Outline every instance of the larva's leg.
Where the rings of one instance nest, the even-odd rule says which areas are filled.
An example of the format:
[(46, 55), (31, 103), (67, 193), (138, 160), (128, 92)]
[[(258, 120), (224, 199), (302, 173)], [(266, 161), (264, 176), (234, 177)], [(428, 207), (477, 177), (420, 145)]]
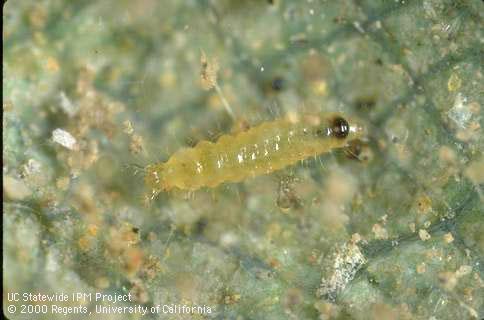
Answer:
[(129, 170), (133, 170), (133, 175), (137, 175), (140, 173), (146, 174), (146, 167), (144, 166), (139, 165), (134, 163), (124, 164), (125, 169)]
[(210, 189), (211, 196), (212, 200), (214, 203), (217, 202), (217, 198), (216, 196), (215, 189), (211, 188), (213, 189)]
[(327, 170), (326, 169), (322, 156), (318, 155), (320, 156), (317, 156), (318, 161), (322, 169), (323, 167), (323, 170)]
[(305, 159), (301, 159), (300, 162), (302, 168), (306, 168), (305, 163), (306, 165), (306, 163)]
[(242, 118), (236, 120), (233, 125), (230, 133), (235, 135), (239, 133), (248, 131), (251, 127), (249, 123), (246, 119)]
[(247, 193), (245, 188), (243, 184), (238, 184), (236, 190), (236, 195), (239, 202), (239, 205), (243, 206), (246, 198), (247, 198), (246, 193)]
[(157, 196), (160, 192), (156, 192), (152, 191), (150, 192), (148, 191), (142, 195), (142, 201), (145, 208), (151, 208), (152, 205)]
[(159, 193), (168, 189), (166, 185), (163, 172), (164, 172), (164, 165), (161, 163), (157, 164), (151, 165), (146, 166), (144, 170), (145, 172), (145, 178), (146, 198), (150, 199), (151, 201), (154, 200)]
[(192, 192), (188, 190), (189, 191), (184, 191), (183, 194), (183, 198), (185, 201), (189, 201), (191, 198), (191, 194)]

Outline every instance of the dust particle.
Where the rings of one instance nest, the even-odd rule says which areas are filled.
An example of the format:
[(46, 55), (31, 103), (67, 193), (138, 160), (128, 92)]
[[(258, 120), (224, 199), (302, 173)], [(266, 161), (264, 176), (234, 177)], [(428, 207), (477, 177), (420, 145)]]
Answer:
[(348, 242), (337, 248), (333, 254), (325, 273), (329, 277), (322, 278), (320, 287), (317, 292), (316, 296), (334, 301), (338, 293), (345, 288), (348, 283), (353, 279), (359, 269), (366, 263), (366, 259), (357, 245), (350, 242)]
[(98, 226), (94, 224), (90, 224), (87, 228), (87, 230), (88, 234), (92, 236), (96, 236), (98, 231)]
[(25, 176), (29, 176), (34, 175), (40, 173), (41, 167), (41, 163), (34, 159), (29, 159), (27, 163), (23, 167), (23, 172)]
[(413, 234), (416, 230), (416, 226), (415, 223), (409, 223), (409, 227)]
[(388, 239), (388, 233), (386, 229), (382, 226), (379, 224), (374, 224), (372, 228), (372, 232), (374, 233), (376, 239)]
[(218, 63), (216, 59), (212, 59), (209, 61), (204, 51), (201, 52), (201, 57), (200, 61), (201, 65), (201, 70), (200, 74), (201, 84), (203, 89), (208, 90), (214, 88), (217, 84), (217, 73), (219, 69)]
[(432, 202), (430, 198), (426, 195), (422, 195), (417, 198), (417, 204), (418, 212), (421, 214), (425, 214), (431, 211), (432, 209)]
[(420, 229), (419, 232), (419, 236), (422, 241), (426, 241), (430, 239), (431, 237), (429, 233), (424, 229)]
[(134, 134), (131, 139), (131, 142), (129, 148), (131, 153), (135, 154), (139, 154), (140, 153), (144, 150), (143, 146), (144, 144), (143, 139), (140, 135)]
[(60, 67), (58, 61), (53, 57), (49, 57), (47, 60), (46, 64), (46, 68), (49, 72), (54, 73), (58, 71), (59, 71)]
[(129, 135), (132, 135), (134, 131), (134, 129), (131, 122), (128, 120), (127, 120), (123, 122), (123, 132)]
[(454, 272), (442, 272), (438, 274), (438, 278), (442, 285), (443, 285), (444, 289), (448, 291), (452, 291), (455, 287), (457, 284), (457, 278)]
[(362, 238), (360, 234), (359, 233), (355, 233), (353, 234), (352, 234), (351, 238), (351, 242), (355, 244), (356, 244), (361, 241), (362, 241)]
[(448, 85), (448, 91), (453, 92), (459, 90), (461, 86), (462, 82), (457, 73), (452, 73), (448, 80), (447, 87)]
[(453, 107), (448, 111), (447, 115), (454, 123), (459, 129), (465, 129), (467, 128), (472, 116), (472, 113), (467, 103), (467, 98), (462, 95), (461, 93), (457, 93), (455, 98)]
[(68, 132), (62, 129), (58, 128), (52, 132), (52, 137), (53, 141), (59, 144), (68, 149), (73, 150), (77, 147), (77, 142), (75, 138)]
[(457, 156), (453, 149), (447, 146), (442, 146), (439, 150), (439, 159), (443, 162), (447, 164), (452, 164), (456, 163)]
[(459, 269), (455, 272), (457, 278), (464, 277), (462, 276), (469, 275), (472, 271), (472, 266), (467, 265), (463, 265), (459, 267)]
[(234, 304), (238, 302), (241, 298), (241, 295), (239, 294), (233, 294), (231, 295), (226, 295), (224, 298), (224, 303), (228, 305), (230, 304)]
[(326, 96), (328, 92), (327, 85), (326, 81), (322, 80), (319, 80), (312, 83), (311, 86), (313, 93), (318, 96)]
[(444, 241), (447, 243), (452, 243), (454, 240), (454, 238), (450, 232), (448, 234), (447, 232), (444, 236)]
[(76, 115), (78, 111), (78, 106), (73, 103), (65, 93), (66, 92), (61, 91), (59, 95), (60, 105), (61, 109), (70, 117), (72, 117)]
[(90, 236), (84, 235), (86, 236), (82, 236), (78, 241), (78, 245), (81, 250), (85, 252), (91, 249), (92, 242), (92, 238)]
[(416, 270), (418, 274), (421, 274), (426, 272), (426, 264), (422, 262), (422, 264), (421, 262), (418, 266), (417, 264)]

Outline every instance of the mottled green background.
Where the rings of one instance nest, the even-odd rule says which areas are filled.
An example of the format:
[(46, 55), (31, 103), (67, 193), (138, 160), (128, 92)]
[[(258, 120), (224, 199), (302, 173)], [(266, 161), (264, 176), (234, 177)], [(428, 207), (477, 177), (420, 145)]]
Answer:
[[(4, 8), (3, 57), (3, 261), (4, 293), (18, 292), (67, 293), (78, 292), (133, 293), (135, 305), (186, 304), (211, 306), (212, 314), (161, 314), (147, 318), (174, 319), (469, 319), (484, 317), (483, 108), (484, 99), (483, 58), (484, 2), (475, 0), (443, 1), (434, 0), (254, 1), (217, 0), (66, 1), (8, 1)], [(335, 111), (360, 118), (368, 129), (368, 138), (348, 149), (325, 154), (270, 175), (192, 193), (176, 192), (161, 194), (152, 204), (145, 204), (142, 174), (136, 167), (165, 160), (178, 149), (286, 115)], [(204, 90), (200, 84), (201, 52), (206, 53), (209, 63), (218, 62), (218, 84), (237, 117), (235, 122), (228, 116), (215, 90)], [(52, 137), (57, 128), (69, 133), (77, 142), (68, 149)], [(10, 319), (84, 319), (83, 315), (44, 315), (24, 317), (16, 313)], [(134, 315), (92, 315), (93, 319), (136, 319), (142, 316)], [(96, 302), (83, 305), (92, 311)]]

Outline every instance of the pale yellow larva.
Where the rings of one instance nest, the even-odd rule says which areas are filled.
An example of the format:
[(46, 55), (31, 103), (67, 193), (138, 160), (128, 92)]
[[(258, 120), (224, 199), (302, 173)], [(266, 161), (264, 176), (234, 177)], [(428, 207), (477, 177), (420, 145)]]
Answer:
[(174, 153), (166, 162), (153, 164), (146, 167), (145, 184), (153, 196), (162, 191), (167, 191), (175, 188), (192, 191), (204, 187), (214, 187), (225, 182), (238, 182), (248, 178), (270, 173), (296, 163), (301, 160), (327, 152), (333, 149), (347, 146), (348, 142), (361, 137), (363, 133), (362, 126), (351, 120), (334, 113), (326, 113), (314, 116), (304, 116), (297, 119), (285, 118), (263, 123), (248, 130), (235, 135), (223, 135), (215, 142), (202, 141), (192, 148), (183, 148)]

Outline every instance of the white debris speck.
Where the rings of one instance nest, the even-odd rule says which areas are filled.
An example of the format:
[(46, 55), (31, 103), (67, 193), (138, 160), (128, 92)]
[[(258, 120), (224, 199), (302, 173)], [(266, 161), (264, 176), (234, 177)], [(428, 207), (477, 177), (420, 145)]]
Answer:
[(448, 111), (448, 117), (460, 128), (465, 129), (468, 123), (472, 116), (472, 113), (466, 102), (468, 100), (460, 94), (462, 93), (458, 93), (455, 98), (453, 107)]
[(388, 233), (387, 231), (382, 225), (378, 224), (374, 224), (372, 228), (372, 232), (374, 233), (376, 239), (388, 239)]
[(456, 272), (456, 277), (459, 278), (469, 274), (472, 272), (472, 266), (466, 265), (462, 265)]
[(24, 165), (24, 174), (27, 176), (34, 174), (39, 173), (41, 169), (41, 163), (34, 159), (29, 159), (26, 165)]
[(451, 233), (449, 232), (450, 233), (446, 233), (444, 236), (444, 240), (446, 243), (450, 243), (454, 241), (454, 239)]
[(73, 150), (75, 149), (77, 141), (76, 140), (70, 133), (62, 129), (58, 128), (52, 132), (52, 138), (54, 142), (58, 143), (68, 149)]
[(131, 122), (128, 120), (127, 120), (123, 122), (123, 130), (126, 134), (131, 135), (134, 133), (134, 129)]
[(64, 92), (59, 93), (60, 105), (62, 109), (69, 117), (73, 117), (78, 111), (78, 107), (71, 102), (71, 101)]
[(364, 255), (356, 244), (349, 242), (344, 244), (335, 251), (329, 265), (326, 269), (328, 277), (321, 280), (321, 285), (316, 294), (321, 298), (329, 299), (329, 300), (334, 301), (337, 294), (343, 290), (349, 282), (353, 279), (357, 272), (367, 261)]
[(219, 240), (222, 246), (226, 248), (229, 247), (230, 247), (238, 243), (239, 241), (238, 237), (235, 233), (229, 232), (225, 232), (220, 236), (220, 240)]
[(356, 30), (361, 33), (365, 33), (365, 31), (361, 25), (358, 21), (354, 21), (356, 22), (353, 22), (353, 24)]

